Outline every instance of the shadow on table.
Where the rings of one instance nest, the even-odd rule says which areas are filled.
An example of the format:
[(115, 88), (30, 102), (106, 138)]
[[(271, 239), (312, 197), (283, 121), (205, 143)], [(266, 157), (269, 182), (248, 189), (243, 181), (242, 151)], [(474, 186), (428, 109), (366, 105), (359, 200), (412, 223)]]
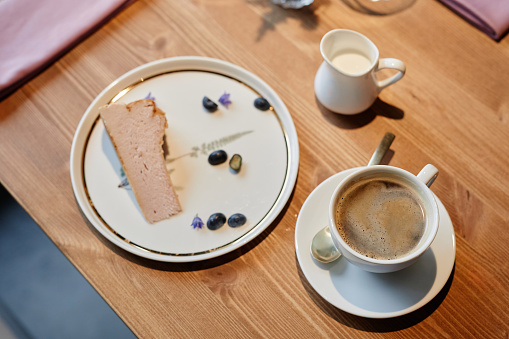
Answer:
[(104, 237), (88, 220), (79, 207), (78, 202), (77, 205), (82, 218), (90, 229), (103, 244), (113, 252), (123, 258), (136, 264), (161, 271), (178, 272), (185, 272), (205, 270), (223, 265), (237, 259), (257, 246), (274, 230), (286, 213), (294, 195), (293, 190), (286, 204), (274, 221), (259, 235), (248, 243), (233, 251), (215, 258), (195, 262), (181, 263), (163, 262), (144, 258), (133, 254), (117, 246)]
[(306, 291), (315, 304), (327, 315), (331, 318), (349, 327), (366, 332), (392, 332), (402, 330), (413, 326), (419, 323), (428, 317), (438, 308), (445, 298), (451, 286), (455, 272), (455, 265), (452, 272), (442, 290), (428, 303), (419, 309), (408, 314), (397, 317), (385, 319), (376, 319), (366, 318), (354, 315), (341, 310), (332, 305), (316, 292), (307, 280), (296, 258), (295, 258), (299, 276), (302, 283)]
[(256, 40), (260, 41), (267, 32), (270, 31), (275, 30), (276, 26), (285, 22), (289, 19), (300, 21), (302, 27), (308, 30), (314, 30), (318, 25), (318, 17), (315, 13), (315, 11), (319, 6), (327, 4), (329, 0), (316, 1), (310, 5), (299, 9), (284, 8), (281, 6), (275, 4), (270, 0), (248, 0), (248, 2), (271, 10), (262, 15), (263, 19), (262, 23), (258, 30), (258, 35)]
[(390, 119), (399, 120), (403, 119), (404, 115), (404, 111), (381, 100), (382, 99), (377, 98), (373, 105), (365, 111), (358, 114), (350, 115), (346, 115), (335, 113), (325, 107), (315, 98), (317, 105), (325, 119), (330, 123), (342, 129), (356, 129), (366, 125), (375, 119), (376, 116), (383, 116)]

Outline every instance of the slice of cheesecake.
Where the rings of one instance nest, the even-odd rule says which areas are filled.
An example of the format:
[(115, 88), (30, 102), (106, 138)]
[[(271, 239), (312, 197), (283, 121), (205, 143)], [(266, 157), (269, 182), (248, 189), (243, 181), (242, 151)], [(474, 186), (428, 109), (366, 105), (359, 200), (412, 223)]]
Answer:
[(99, 111), (107, 132), (114, 146), (128, 180), (141, 210), (147, 221), (154, 223), (168, 218), (182, 210), (166, 167), (162, 145), (167, 122), (165, 115), (151, 99), (144, 99), (127, 104), (115, 103), (101, 107)]

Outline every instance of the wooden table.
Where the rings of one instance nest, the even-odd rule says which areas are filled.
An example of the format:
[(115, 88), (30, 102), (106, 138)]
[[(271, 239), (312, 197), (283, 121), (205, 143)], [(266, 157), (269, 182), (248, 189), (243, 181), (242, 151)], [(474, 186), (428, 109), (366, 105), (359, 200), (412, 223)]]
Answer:
[[(480, 337), (508, 338), (509, 330), (509, 102), (509, 38), (495, 42), (438, 2), (421, 0), (405, 11), (390, 16), (372, 16), (357, 12), (339, 0), (319, 0), (303, 10), (286, 10), (265, 0), (198, 1), (139, 1), (132, 5), (27, 84), (0, 103), (0, 181), (138, 337), (146, 338), (197, 337)], [(77, 125), (89, 104), (110, 82), (136, 66), (161, 58), (187, 55), (208, 56), (232, 62), (258, 75), (279, 94), (291, 113), (299, 136), (300, 156), (299, 174), (293, 194), (281, 214), (262, 235), (238, 250), (213, 260), (184, 264), (155, 262), (131, 255), (108, 242), (83, 220), (74, 198), (69, 175), (70, 147)], [(296, 258), (294, 236), (297, 217), (306, 198), (323, 180), (342, 170), (366, 164), (385, 131), (396, 134), (389, 163), (416, 173), (427, 163), (433, 163), (441, 172), (432, 189), (448, 210), (454, 226), (457, 244), (455, 267), (443, 290), (427, 305), (409, 315), (383, 320), (360, 318), (333, 307), (314, 290), (305, 277)], [(341, 116), (327, 111), (316, 102), (313, 86), (314, 75), (322, 60), (319, 50), (320, 38), (333, 28), (349, 28), (367, 35), (379, 48), (382, 57), (396, 57), (406, 62), (407, 72), (403, 80), (383, 91), (372, 108), (357, 116)]]

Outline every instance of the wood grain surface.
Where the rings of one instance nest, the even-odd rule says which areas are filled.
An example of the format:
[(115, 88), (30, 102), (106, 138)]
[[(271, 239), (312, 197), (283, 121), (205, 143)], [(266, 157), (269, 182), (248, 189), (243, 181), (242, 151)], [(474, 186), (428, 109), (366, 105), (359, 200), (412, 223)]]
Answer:
[[(509, 38), (495, 42), (438, 2), (419, 0), (402, 12), (385, 16), (369, 15), (355, 11), (341, 0), (318, 0), (302, 10), (286, 10), (266, 0), (139, 0), (0, 103), (0, 181), (139, 338), (261, 337), (286, 338), (334, 337), (509, 338)], [(258, 75), (278, 93), (290, 111), (298, 132), (300, 152), (299, 174), (293, 194), (279, 217), (255, 240), (230, 254), (208, 261), (185, 264), (160, 263), (139, 258), (113, 246), (82, 218), (73, 195), (69, 173), (71, 142), (80, 119), (91, 101), (113, 80), (137, 66), (161, 58), (188, 55), (208, 56), (232, 62)], [(354, 316), (332, 306), (310, 287), (296, 259), (294, 237), (296, 219), (306, 198), (320, 182), (340, 171), (367, 163), (386, 130), (397, 136), (385, 161), (416, 174), (426, 163), (433, 163), (441, 172), (432, 188), (451, 215), (457, 242), (455, 267), (444, 289), (426, 306), (410, 314), (391, 319), (375, 320)], [(322, 60), (318, 47), (323, 34), (334, 28), (347, 28), (366, 34), (379, 48), (381, 57), (399, 58), (407, 64), (407, 73), (401, 81), (383, 91), (372, 108), (356, 116), (342, 116), (329, 112), (315, 100), (313, 78)]]

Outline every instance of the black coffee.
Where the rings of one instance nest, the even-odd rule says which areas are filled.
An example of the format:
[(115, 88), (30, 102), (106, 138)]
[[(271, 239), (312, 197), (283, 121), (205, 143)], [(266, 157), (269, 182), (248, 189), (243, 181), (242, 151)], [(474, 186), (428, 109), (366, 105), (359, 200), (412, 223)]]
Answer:
[(371, 178), (359, 181), (352, 184), (347, 188), (339, 199), (336, 209), (336, 225), (341, 236), (349, 246), (357, 252), (365, 256), (378, 259), (394, 259), (402, 257), (411, 252), (419, 242), (424, 232), (426, 225), (426, 219), (421, 201), (414, 191), (403, 183), (390, 179)]

